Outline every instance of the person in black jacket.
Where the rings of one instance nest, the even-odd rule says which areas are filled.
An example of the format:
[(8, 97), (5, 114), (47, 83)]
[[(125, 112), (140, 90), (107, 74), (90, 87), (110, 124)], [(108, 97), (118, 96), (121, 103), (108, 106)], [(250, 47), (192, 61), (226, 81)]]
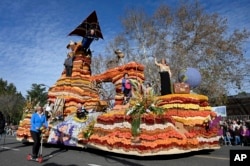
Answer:
[(0, 136), (4, 133), (5, 125), (5, 119), (1, 111), (0, 114)]

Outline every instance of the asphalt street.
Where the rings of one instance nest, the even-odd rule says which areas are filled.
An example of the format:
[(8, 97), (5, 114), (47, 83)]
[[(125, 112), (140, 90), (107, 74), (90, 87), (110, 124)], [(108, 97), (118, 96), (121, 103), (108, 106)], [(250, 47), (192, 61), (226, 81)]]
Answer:
[(139, 157), (126, 155), (122, 155), (88, 148), (87, 149), (77, 148), (68, 147), (68, 149), (60, 149), (59, 147), (48, 145), (43, 146), (43, 154), (44, 160), (41, 164), (35, 161), (27, 161), (26, 156), (31, 152), (32, 144), (24, 144), (16, 140), (15, 136), (6, 136), (5, 143), (3, 138), (1, 139), (0, 146), (0, 166), (31, 166), (35, 165), (50, 166), (229, 166), (230, 160), (230, 149), (235, 149), (239, 150), (250, 149), (250, 146), (223, 146), (217, 150), (203, 150), (201, 151), (182, 154), (172, 155), (167, 155), (147, 157)]

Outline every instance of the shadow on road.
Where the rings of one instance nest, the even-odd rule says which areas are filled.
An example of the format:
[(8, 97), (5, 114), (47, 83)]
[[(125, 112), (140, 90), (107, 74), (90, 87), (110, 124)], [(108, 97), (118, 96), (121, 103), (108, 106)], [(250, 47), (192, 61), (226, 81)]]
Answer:
[(56, 150), (50, 153), (43, 156), (43, 160), (44, 162), (49, 160), (49, 159), (54, 157), (62, 153), (64, 153), (68, 151), (68, 149), (61, 149), (63, 148)]
[(162, 155), (150, 156), (141, 156), (127, 155), (115, 153), (109, 152), (104, 151), (95, 149), (86, 149), (85, 152), (86, 152), (101, 156), (106, 158), (109, 159), (115, 160), (126, 165), (137, 166), (143, 166), (137, 162), (136, 163), (132, 162), (130, 162), (126, 159), (141, 160), (171, 160), (175, 159), (186, 158), (191, 157), (195, 155), (209, 155), (215, 150), (202, 150), (198, 151), (190, 152), (179, 154)]

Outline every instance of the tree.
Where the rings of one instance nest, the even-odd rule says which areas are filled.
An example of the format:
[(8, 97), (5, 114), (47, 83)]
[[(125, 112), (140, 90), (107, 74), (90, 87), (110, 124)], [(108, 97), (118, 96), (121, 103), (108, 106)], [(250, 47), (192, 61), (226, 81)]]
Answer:
[(27, 94), (26, 99), (30, 101), (33, 105), (34, 106), (38, 104), (38, 105), (43, 106), (47, 103), (48, 95), (47, 90), (46, 92), (46, 87), (44, 87), (44, 84), (39, 84), (33, 83), (31, 87), (31, 90), (27, 91)]
[(18, 123), (21, 118), (25, 101), (24, 97), (19, 93), (16, 91), (16, 87), (11, 82), (10, 84), (2, 79), (0, 79), (0, 111), (4, 114), (6, 118), (6, 122), (11, 123), (18, 124)]
[[(103, 72), (108, 68), (109, 68), (109, 63), (112, 58), (111, 56), (106, 56), (106, 58), (103, 56), (99, 54), (100, 55), (94, 56), (92, 58), (91, 69), (94, 69), (91, 74), (96, 75), (94, 74), (99, 74)], [(110, 102), (114, 97), (115, 93), (115, 88), (113, 84), (102, 82), (104, 83), (96, 83), (95, 86), (98, 90), (99, 96), (102, 100), (106, 100)]]
[(242, 46), (247, 39), (249, 39), (250, 33), (245, 29), (241, 30), (237, 29), (230, 33), (227, 23), (227, 19), (220, 17), (217, 13), (212, 14), (206, 13), (202, 8), (198, 2), (191, 3), (187, 2), (185, 3), (181, 2), (179, 6), (175, 9), (170, 7), (165, 4), (160, 4), (160, 7), (156, 10), (152, 16), (147, 15), (143, 9), (133, 8), (128, 9), (121, 20), (125, 32), (118, 35), (112, 42), (109, 47), (111, 51), (115, 48), (120, 48), (125, 52), (127, 61), (135, 60), (147, 66), (145, 70), (145, 77), (149, 80), (155, 80), (154, 84), (159, 85), (159, 76), (155, 71), (157, 70), (153, 62), (152, 57), (156, 56), (158, 59), (162, 58), (166, 58), (170, 65), (173, 75), (172, 81), (177, 83), (179, 72), (187, 67), (193, 67), (199, 69), (203, 79), (201, 85), (194, 89), (195, 92), (209, 96), (210, 99), (215, 99), (213, 104), (224, 104), (229, 88), (239, 88), (243, 81), (246, 75), (250, 71), (249, 66), (249, 62), (244, 56), (244, 51)]

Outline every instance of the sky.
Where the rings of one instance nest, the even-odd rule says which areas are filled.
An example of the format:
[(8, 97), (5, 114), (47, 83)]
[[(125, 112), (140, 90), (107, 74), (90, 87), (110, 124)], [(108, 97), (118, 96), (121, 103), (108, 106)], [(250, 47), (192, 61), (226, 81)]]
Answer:
[[(55, 84), (60, 77), (63, 70), (63, 64), (67, 51), (66, 46), (70, 40), (76, 41), (80, 41), (82, 37), (76, 36), (67, 36), (75, 28), (91, 13), (95, 10), (100, 24), (104, 40), (99, 40), (92, 43), (91, 48), (95, 54), (103, 53), (107, 44), (118, 34), (122, 31), (120, 20), (126, 9), (132, 7), (142, 7), (150, 14), (163, 3), (175, 7), (179, 1), (175, 0), (86, 0), (16, 0), (12, 1), (8, 0), (0, 0), (0, 78), (14, 84), (19, 92), (25, 96), (33, 83), (40, 84), (44, 84), (49, 87)], [(240, 29), (245, 28), (250, 30), (249, 12), (250, 6), (250, 0), (199, 0), (207, 13), (217, 13), (222, 17), (228, 19), (228, 25), (230, 29)], [(250, 58), (250, 39), (244, 46), (244, 50), (246, 50), (245, 56)], [(242, 90), (247, 91), (250, 89), (246, 87)]]

